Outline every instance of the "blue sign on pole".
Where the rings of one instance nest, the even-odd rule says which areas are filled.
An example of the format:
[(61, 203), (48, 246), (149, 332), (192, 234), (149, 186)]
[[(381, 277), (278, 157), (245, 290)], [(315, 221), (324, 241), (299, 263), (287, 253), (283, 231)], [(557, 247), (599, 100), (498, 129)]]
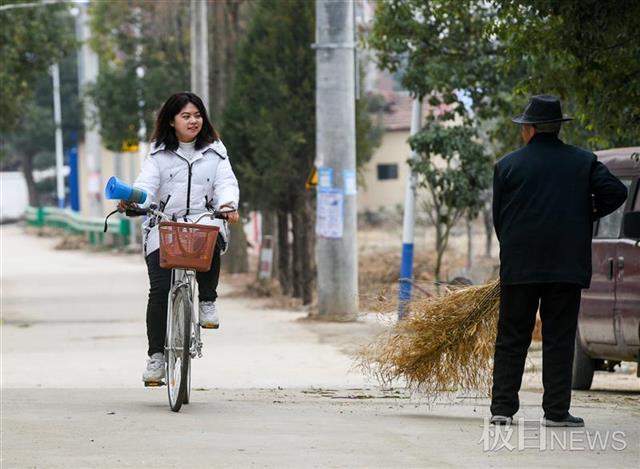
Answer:
[(318, 190), (329, 189), (333, 189), (333, 168), (327, 167), (318, 167)]
[(357, 181), (356, 174), (355, 170), (348, 169), (343, 170), (343, 175), (344, 191), (345, 195), (357, 195)]
[(68, 158), (70, 171), (68, 183), (70, 194), (69, 193), (70, 200), (70, 204), (72, 211), (80, 212), (79, 186), (78, 179), (78, 154), (76, 146), (72, 146), (68, 151)]

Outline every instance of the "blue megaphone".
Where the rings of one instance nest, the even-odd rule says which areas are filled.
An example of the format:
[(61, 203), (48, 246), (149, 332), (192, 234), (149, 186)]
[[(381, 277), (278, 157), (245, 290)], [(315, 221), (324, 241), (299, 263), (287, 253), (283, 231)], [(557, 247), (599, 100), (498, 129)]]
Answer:
[(105, 197), (108, 199), (113, 199), (124, 200), (140, 204), (144, 203), (147, 198), (147, 193), (144, 191), (131, 186), (123, 182), (113, 175), (108, 181), (105, 188)]

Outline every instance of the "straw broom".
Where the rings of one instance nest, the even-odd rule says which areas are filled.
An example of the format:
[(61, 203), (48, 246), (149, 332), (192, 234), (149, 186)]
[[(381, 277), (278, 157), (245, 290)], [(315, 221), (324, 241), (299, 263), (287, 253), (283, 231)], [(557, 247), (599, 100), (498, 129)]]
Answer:
[(385, 386), (399, 379), (404, 379), (408, 388), (421, 391), (434, 396), (446, 391), (490, 389), (499, 306), (500, 286), (498, 279), (488, 284), (464, 288), (441, 296), (410, 302), (411, 313), (361, 351), (358, 356), (359, 365), (367, 373), (376, 377)]

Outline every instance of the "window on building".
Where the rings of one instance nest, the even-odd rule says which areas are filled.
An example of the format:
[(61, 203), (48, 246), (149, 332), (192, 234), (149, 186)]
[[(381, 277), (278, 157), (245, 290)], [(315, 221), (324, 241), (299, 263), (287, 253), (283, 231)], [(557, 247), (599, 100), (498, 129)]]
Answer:
[(398, 164), (377, 164), (377, 176), (378, 180), (383, 180), (398, 179)]

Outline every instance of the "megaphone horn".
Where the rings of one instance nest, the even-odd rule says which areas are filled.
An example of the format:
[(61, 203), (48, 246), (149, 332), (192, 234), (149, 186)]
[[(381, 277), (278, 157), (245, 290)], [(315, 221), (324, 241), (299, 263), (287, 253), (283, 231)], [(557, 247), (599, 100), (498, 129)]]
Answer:
[(113, 175), (108, 181), (105, 188), (105, 197), (108, 199), (114, 199), (123, 200), (140, 204), (145, 203), (148, 194), (142, 190), (129, 185), (125, 183)]

